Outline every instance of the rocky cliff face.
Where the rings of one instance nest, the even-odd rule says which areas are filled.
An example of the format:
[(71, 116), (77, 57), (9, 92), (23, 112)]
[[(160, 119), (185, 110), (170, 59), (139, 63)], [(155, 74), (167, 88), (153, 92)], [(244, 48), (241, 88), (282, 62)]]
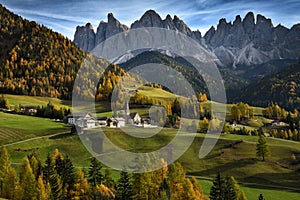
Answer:
[(233, 66), (259, 64), (264, 63), (270, 60), (279, 59), (300, 59), (300, 24), (296, 25), (289, 29), (280, 25), (274, 27), (271, 20), (259, 14), (256, 17), (256, 24), (254, 14), (250, 11), (243, 19), (238, 15), (233, 22), (227, 22), (226, 19), (220, 19), (216, 29), (213, 25), (202, 38), (200, 31), (193, 31), (180, 19), (176, 16), (172, 17), (168, 14), (164, 20), (154, 10), (149, 10), (138, 20), (133, 23), (130, 28), (122, 24), (114, 18), (112, 14), (108, 14), (108, 22), (101, 21), (95, 33), (92, 27), (89, 23), (85, 26), (78, 26), (74, 38), (74, 43), (86, 51), (90, 51), (98, 44), (115, 34), (137, 28), (146, 27), (156, 27), (179, 31), (191, 37), (197, 41), (213, 54), (219, 58), (221, 65), (226, 66)]

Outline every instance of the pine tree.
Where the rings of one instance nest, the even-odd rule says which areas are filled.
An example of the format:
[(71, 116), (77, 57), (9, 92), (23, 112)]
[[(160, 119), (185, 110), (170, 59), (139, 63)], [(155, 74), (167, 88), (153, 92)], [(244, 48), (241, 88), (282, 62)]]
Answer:
[(221, 200), (224, 196), (225, 181), (221, 176), (220, 172), (219, 171), (213, 182), (213, 186), (211, 187), (210, 194), (209, 198), (212, 200)]
[(91, 161), (89, 169), (88, 176), (89, 183), (90, 183), (92, 187), (96, 187), (94, 186), (101, 184), (103, 179), (103, 176), (101, 172), (102, 166), (100, 162), (95, 158), (93, 157)]
[(238, 183), (232, 175), (230, 178), (229, 176), (229, 180), (228, 178), (230, 185), (231, 183), (231, 186), (233, 189), (236, 195), (236, 199), (239, 200), (247, 200), (247, 198), (245, 194), (240, 188), (238, 184)]
[(113, 191), (109, 188), (102, 184), (99, 185), (98, 184), (95, 188), (96, 192), (97, 193), (99, 197), (98, 199), (105, 200), (113, 200), (115, 199), (115, 195)]
[(54, 165), (52, 159), (50, 155), (50, 153), (48, 153), (47, 156), (44, 167), (43, 168), (43, 176), (45, 177), (43, 177), (46, 182), (49, 182), (50, 178), (50, 174), (52, 171), (54, 167)]
[(31, 200), (36, 199), (36, 184), (35, 177), (32, 170), (29, 160), (26, 156), (22, 161), (22, 163), (20, 167), (20, 184), (23, 190), (24, 197), (22, 198), (25, 200)]
[(184, 194), (184, 186), (182, 185), (186, 184), (186, 181), (185, 172), (183, 168), (179, 162), (175, 162), (177, 163), (172, 163), (169, 167), (168, 177), (167, 180), (168, 180), (167, 182), (170, 189), (171, 199), (179, 199), (184, 197), (182, 197)]
[(4, 147), (2, 147), (0, 153), (0, 192), (1, 190), (4, 179), (6, 175), (7, 174), (8, 174), (11, 162), (10, 161), (10, 157), (8, 153), (6, 148)]
[(8, 199), (14, 199), (15, 197), (16, 189), (18, 185), (18, 181), (17, 176), (15, 171), (11, 166), (8, 171), (8, 173), (5, 177), (2, 184), (2, 188), (1, 190), (0, 197)]
[(263, 162), (265, 159), (265, 157), (269, 156), (270, 152), (269, 147), (268, 147), (266, 139), (264, 135), (260, 135), (258, 141), (257, 145), (256, 146), (256, 153), (257, 157), (262, 157)]
[(2, 108), (9, 109), (10, 107), (10, 105), (8, 99), (5, 98), (3, 94), (2, 93), (0, 100), (0, 108)]
[(40, 177), (41, 171), (41, 164), (37, 158), (33, 155), (29, 155), (31, 156), (28, 156), (30, 163), (30, 165), (33, 171), (34, 176), (35, 174), (36, 179), (38, 179), (39, 175)]
[(238, 199), (237, 198), (238, 193), (239, 191), (239, 187), (237, 183), (233, 177), (232, 178), (228, 177), (226, 177), (225, 180), (225, 189), (224, 187), (225, 191), (225, 199), (234, 200)]
[(54, 169), (50, 171), (49, 182), (51, 189), (51, 198), (57, 200), (61, 200), (65, 199), (63, 197), (63, 187), (62, 182), (59, 175), (58, 175)]
[(46, 183), (46, 190), (48, 194), (52, 199), (56, 199), (58, 200), (62, 199), (63, 195), (63, 185), (60, 176), (57, 174), (55, 164), (53, 160), (57, 157), (58, 153), (58, 150), (56, 150), (54, 157), (51, 157), (51, 156), (48, 152), (44, 167), (43, 168), (43, 177)]
[(91, 191), (90, 186), (87, 179), (84, 176), (84, 172), (82, 170), (78, 170), (76, 174), (75, 183), (73, 189), (71, 191), (71, 195), (72, 199), (89, 200), (91, 199), (90, 194), (91, 196)]
[(44, 200), (48, 199), (47, 193), (44, 183), (42, 176), (39, 176), (37, 183), (36, 189), (37, 193), (37, 200)]
[(103, 180), (103, 184), (107, 187), (111, 189), (114, 189), (115, 187), (115, 182), (112, 178), (111, 174), (111, 170), (108, 168), (105, 169), (105, 174)]
[(62, 181), (63, 183), (63, 185), (67, 191), (67, 199), (70, 195), (70, 191), (73, 187), (75, 183), (75, 178), (76, 174), (75, 173), (73, 164), (71, 160), (67, 155), (66, 158), (64, 160), (64, 165), (63, 172), (61, 176)]
[(117, 183), (117, 199), (122, 200), (130, 200), (132, 197), (132, 186), (131, 179), (129, 173), (124, 170), (120, 172), (120, 178)]
[(265, 200), (265, 199), (261, 193), (258, 198), (258, 200)]
[(195, 192), (193, 188), (193, 186), (190, 180), (189, 179), (185, 179), (183, 183), (182, 184), (183, 188), (182, 186), (182, 194), (180, 196), (182, 197), (179, 199), (192, 200), (196, 200), (198, 199)]
[(194, 177), (192, 177), (191, 180), (191, 182), (193, 186), (193, 190), (195, 191), (196, 197), (197, 199), (202, 200), (206, 199), (206, 198), (203, 193), (203, 190), (202, 190), (200, 185), (196, 178)]

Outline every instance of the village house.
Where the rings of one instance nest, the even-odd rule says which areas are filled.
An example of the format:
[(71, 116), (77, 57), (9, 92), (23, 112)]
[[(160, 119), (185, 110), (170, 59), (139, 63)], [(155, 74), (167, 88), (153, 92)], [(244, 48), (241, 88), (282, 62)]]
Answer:
[(107, 126), (112, 127), (110, 128), (120, 127), (124, 127), (125, 125), (125, 119), (120, 117), (114, 118), (113, 116), (111, 119), (110, 117), (107, 121)]
[(107, 126), (108, 125), (107, 120), (109, 119), (106, 117), (97, 117), (98, 125), (101, 127)]
[(140, 115), (136, 112), (132, 113), (130, 113), (129, 118), (129, 123), (132, 124), (136, 124), (137, 125), (141, 123), (141, 119)]
[(37, 112), (37, 106), (22, 106), (21, 104), (20, 108), (20, 112), (23, 113), (27, 113), (27, 112), (32, 115), (35, 115)]
[(82, 128), (92, 128), (96, 126), (98, 122), (96, 118), (89, 113), (72, 113), (74, 114), (70, 114), (67, 116), (67, 120), (68, 124), (76, 125)]

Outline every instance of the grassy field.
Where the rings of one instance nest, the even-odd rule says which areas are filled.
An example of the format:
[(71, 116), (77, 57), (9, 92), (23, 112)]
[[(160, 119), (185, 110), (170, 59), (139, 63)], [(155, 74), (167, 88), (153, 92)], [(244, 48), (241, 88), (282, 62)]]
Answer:
[[(209, 111), (212, 106), (213, 103), (215, 110), (215, 112), (222, 112), (224, 107), (224, 104), (222, 104), (217, 102), (207, 101), (206, 101), (201, 103), (205, 109), (206, 107)], [(253, 114), (256, 116), (262, 116), (262, 112), (264, 108), (260, 107), (252, 107), (253, 109)], [(225, 106), (226, 110), (226, 114), (229, 115), (231, 113), (231, 109), (234, 104), (226, 104)]]
[(146, 96), (153, 98), (167, 100), (173, 101), (176, 96), (174, 94), (159, 88), (155, 88), (147, 86), (143, 86), (138, 89), (140, 93)]
[[(289, 191), (285, 191), (273, 189), (256, 188), (244, 186), (245, 185), (240, 184), (240, 188), (244, 191), (246, 195), (249, 200), (256, 200), (260, 194), (263, 194), (264, 198), (270, 200), (286, 200), (284, 199), (293, 200), (298, 200), (300, 197), (300, 193)], [(213, 184), (212, 181), (206, 180), (199, 180), (199, 182), (201, 185), (203, 191), (206, 196), (209, 196), (210, 188), (211, 188)]]
[(61, 99), (46, 97), (27, 96), (23, 95), (15, 95), (5, 94), (4, 97), (8, 99), (10, 103), (11, 106), (20, 105), (18, 104), (25, 105), (45, 105), (51, 102), (51, 103), (60, 107), (70, 107), (71, 103), (71, 101), (59, 100)]
[[(300, 177), (299, 173), (293, 170), (284, 168), (279, 163), (287, 163), (292, 152), (296, 152), (300, 153), (300, 143), (283, 140), (273, 139), (268, 139), (272, 154), (265, 163), (255, 158), (255, 145), (258, 137), (250, 136), (228, 135), (222, 136), (213, 150), (205, 159), (198, 159), (198, 152), (204, 136), (203, 134), (199, 134), (194, 141), (192, 145), (184, 155), (179, 160), (183, 165), (189, 175), (201, 176), (213, 178), (219, 170), (225, 175), (234, 175), (236, 179), (242, 182), (263, 184), (299, 188), (298, 184)], [(84, 147), (80, 139), (77, 135), (63, 134), (57, 136), (34, 140), (10, 146), (8, 148), (16, 168), (23, 157), (29, 153), (34, 152), (43, 160), (49, 152), (53, 152), (57, 147), (63, 155), (68, 154), (73, 161), (75, 166), (88, 167), (91, 155)], [(119, 129), (110, 129), (106, 128), (105, 130), (108, 137), (117, 145), (123, 148), (135, 148), (139, 151), (146, 151), (156, 149), (168, 143), (177, 131), (173, 129), (166, 129), (156, 136), (145, 139), (137, 139), (121, 133)], [(300, 193), (272, 189), (268, 188), (255, 188), (244, 186), (242, 187), (249, 199), (256, 199), (259, 194), (263, 193), (266, 199), (298, 199), (295, 197), (300, 197)], [(209, 192), (211, 181), (200, 181), (206, 194), (210, 193)], [(244, 141), (240, 144), (232, 146), (234, 142), (241, 139)], [(114, 178), (118, 178), (120, 173), (113, 171)], [(219, 149), (223, 149), (224, 154), (219, 155)], [(276, 194), (276, 198), (272, 198), (272, 194)]]
[(70, 127), (68, 125), (58, 122), (53, 121), (48, 119), (21, 115), (11, 114), (0, 112), (0, 145), (27, 139), (40, 136), (47, 135), (64, 132), (70, 131)]
[[(203, 159), (198, 159), (198, 153), (205, 134), (198, 134), (190, 148), (183, 154), (178, 161), (181, 162), (189, 175), (200, 176), (211, 178), (215, 177), (217, 172), (221, 171), (223, 175), (234, 175), (236, 179), (242, 182), (272, 185), (286, 187), (300, 188), (298, 184), (300, 178), (300, 174), (296, 171), (288, 168), (291, 167), (290, 160), (291, 154), (294, 153), (299, 156), (300, 154), (300, 143), (284, 140), (268, 138), (268, 144), (270, 145), (271, 155), (265, 162), (258, 160), (255, 155), (255, 146), (257, 141), (257, 137), (253, 136), (227, 135), (221, 136), (217, 144), (209, 155)], [(48, 137), (13, 145), (7, 147), (12, 157), (12, 161), (17, 169), (23, 157), (30, 153), (34, 152), (41, 160), (45, 160), (47, 154), (53, 152), (57, 147), (63, 155), (69, 155), (76, 167), (88, 167), (91, 155), (85, 148), (77, 135), (62, 134), (56, 136)], [(153, 137), (142, 139), (135, 138), (121, 133), (120, 129), (113, 129), (105, 128), (106, 135), (115, 144), (123, 148), (134, 148), (138, 152), (146, 152), (150, 150), (158, 149), (168, 143), (175, 135), (178, 130), (172, 129), (165, 129), (160, 133)], [(285, 189), (263, 188), (255, 188), (247, 186), (242, 187), (249, 199), (257, 199), (258, 194), (263, 193), (266, 199), (296, 199), (300, 197), (300, 193), (286, 191)], [(212, 182), (200, 180), (201, 184), (206, 194), (208, 194)], [(113, 176), (116, 180), (119, 176), (119, 172), (113, 171)], [(235, 141), (243, 140), (241, 143), (234, 145)], [(220, 150), (224, 152), (222, 155), (219, 154)], [(188, 133), (186, 137), (190, 137)], [(284, 164), (288, 167), (283, 167)]]
[[(267, 161), (263, 162), (257, 159), (255, 153), (255, 148), (257, 137), (253, 136), (227, 135), (221, 137), (211, 153), (203, 159), (198, 158), (199, 150), (205, 135), (200, 133), (195, 139), (193, 143), (190, 147), (179, 160), (186, 169), (188, 174), (198, 176), (203, 176), (213, 178), (218, 171), (222, 171), (226, 175), (233, 175), (239, 180), (245, 182), (294, 187), (298, 187), (298, 183), (300, 178), (300, 174), (294, 170), (288, 168), (297, 167), (290, 164), (290, 158), (293, 153), (300, 156), (300, 143), (285, 140), (271, 139), (267, 140), (271, 150), (271, 157), (267, 158)], [(22, 157), (34, 150), (41, 158), (45, 158), (46, 154), (53, 151), (57, 148), (64, 154), (68, 154), (74, 160), (74, 164), (80, 166), (88, 166), (88, 159), (90, 155), (82, 144), (77, 135), (62, 135), (60, 136), (45, 138), (14, 145), (8, 147), (14, 162), (18, 163)], [(124, 149), (130, 149), (134, 148), (136, 152), (145, 152), (157, 149), (167, 144), (174, 136), (177, 130), (171, 129), (165, 129), (160, 133), (153, 137), (142, 139), (129, 136), (121, 133), (119, 129), (112, 129), (106, 128), (106, 134), (113, 143)], [(241, 143), (234, 145), (235, 142), (242, 139)], [(220, 149), (225, 153), (220, 155)]]

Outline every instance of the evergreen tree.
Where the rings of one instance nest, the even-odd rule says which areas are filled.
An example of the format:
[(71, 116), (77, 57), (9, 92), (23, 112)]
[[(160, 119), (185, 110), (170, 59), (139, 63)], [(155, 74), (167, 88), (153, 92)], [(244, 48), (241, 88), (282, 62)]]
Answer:
[(10, 105), (8, 99), (5, 98), (3, 94), (2, 93), (0, 100), (0, 108), (9, 109), (10, 107)]
[(228, 178), (230, 184), (234, 191), (236, 195), (236, 199), (239, 200), (247, 200), (247, 199), (244, 192), (241, 190), (237, 182), (233, 176), (231, 176), (230, 178), (229, 176), (229, 180)]
[(63, 197), (63, 187), (62, 182), (59, 175), (58, 175), (54, 169), (50, 171), (49, 182), (49, 184), (51, 188), (51, 198), (57, 200), (61, 200), (65, 199)]
[(185, 187), (186, 190), (187, 186), (185, 185), (190, 184), (186, 182), (185, 172), (182, 166), (179, 162), (177, 162), (171, 164), (168, 169), (169, 169), (167, 181), (170, 189), (171, 199), (182, 199), (184, 195), (184, 191), (185, 192), (183, 188)]
[(210, 199), (213, 200), (236, 200), (237, 196), (237, 195), (232, 184), (232, 182), (229, 177), (223, 178), (219, 172), (213, 182), (213, 185), (210, 191)]
[(220, 172), (218, 172), (218, 173), (214, 180), (213, 181), (213, 186), (211, 187), (210, 194), (209, 198), (212, 200), (219, 200), (223, 199), (224, 195), (225, 181), (221, 176)]
[(103, 184), (107, 187), (111, 189), (114, 189), (115, 187), (115, 182), (112, 178), (111, 174), (111, 170), (108, 168), (105, 169), (105, 174), (103, 180)]
[(68, 199), (70, 195), (69, 191), (73, 188), (75, 181), (75, 173), (73, 164), (71, 160), (67, 155), (66, 158), (64, 160), (64, 165), (63, 172), (61, 176), (61, 177), (65, 190), (67, 190), (67, 197)]
[(203, 189), (202, 191), (200, 184), (199, 183), (195, 177), (192, 177), (191, 180), (191, 182), (193, 186), (193, 190), (195, 191), (196, 199), (202, 200), (206, 199), (206, 198), (203, 193)]
[(113, 200), (115, 199), (115, 195), (113, 191), (109, 188), (102, 184), (98, 185), (95, 188), (97, 195), (98, 193), (99, 198), (96, 200), (100, 199), (99, 200), (101, 199), (102, 200)]
[(93, 157), (90, 163), (90, 165), (88, 175), (88, 180), (92, 187), (96, 187), (94, 186), (101, 184), (103, 179), (103, 176), (101, 172), (102, 166), (102, 164), (94, 157)]
[(131, 181), (130, 174), (124, 170), (120, 172), (120, 178), (117, 183), (117, 199), (122, 200), (131, 200), (132, 196), (132, 185)]
[(238, 193), (239, 191), (239, 187), (237, 183), (233, 177), (226, 177), (225, 180), (225, 197), (224, 195), (225, 199), (227, 199), (236, 200), (237, 198)]
[(32, 200), (36, 199), (37, 195), (36, 194), (36, 184), (35, 177), (33, 173), (33, 171), (30, 165), (29, 159), (26, 156), (22, 161), (22, 163), (20, 167), (20, 184), (23, 190), (24, 195), (23, 199), (26, 200)]
[(47, 156), (44, 167), (43, 168), (43, 177), (46, 182), (49, 182), (50, 178), (50, 175), (53, 169), (54, 169), (54, 165), (52, 159), (50, 155), (50, 153), (48, 153)]
[(256, 153), (257, 157), (262, 157), (263, 162), (265, 159), (265, 157), (269, 156), (270, 152), (269, 147), (268, 147), (266, 139), (264, 135), (260, 135), (258, 141), (257, 145), (256, 146)]
[(169, 199), (170, 199), (171, 195), (170, 189), (168, 184), (167, 182), (167, 178), (164, 178), (159, 188), (158, 196), (160, 200)]
[(265, 200), (265, 199), (261, 193), (258, 198), (258, 200)]
[(210, 199), (213, 200), (247, 200), (247, 198), (245, 194), (240, 188), (236, 180), (232, 176), (230, 177), (223, 178), (219, 172), (213, 182), (213, 185), (210, 191)]
[(10, 161), (10, 157), (8, 153), (6, 148), (4, 147), (2, 147), (0, 153), (0, 191), (1, 191), (2, 186), (5, 176), (8, 174), (11, 162)]
[(195, 192), (193, 188), (193, 186), (190, 180), (189, 179), (185, 179), (183, 183), (182, 184), (182, 192), (180, 196), (180, 199), (191, 200), (196, 200), (198, 199)]
[(73, 189), (72, 188), (71, 193), (72, 199), (89, 200), (91, 199), (90, 195), (91, 195), (90, 185), (89, 185), (88, 181), (84, 176), (84, 172), (82, 170), (78, 170), (76, 174), (75, 183)]
[(32, 169), (34, 176), (35, 174), (36, 179), (38, 179), (39, 175), (40, 177), (41, 171), (41, 164), (39, 160), (33, 155), (29, 155), (28, 157), (30, 162), (30, 165)]
[(8, 171), (8, 173), (5, 177), (2, 184), (2, 188), (1, 190), (0, 197), (8, 199), (15, 199), (15, 197), (16, 189), (18, 185), (18, 181), (17, 176), (15, 171), (11, 166)]
[(37, 192), (37, 200), (47, 200), (48, 198), (46, 189), (44, 183), (42, 176), (39, 176), (38, 179), (36, 188)]

